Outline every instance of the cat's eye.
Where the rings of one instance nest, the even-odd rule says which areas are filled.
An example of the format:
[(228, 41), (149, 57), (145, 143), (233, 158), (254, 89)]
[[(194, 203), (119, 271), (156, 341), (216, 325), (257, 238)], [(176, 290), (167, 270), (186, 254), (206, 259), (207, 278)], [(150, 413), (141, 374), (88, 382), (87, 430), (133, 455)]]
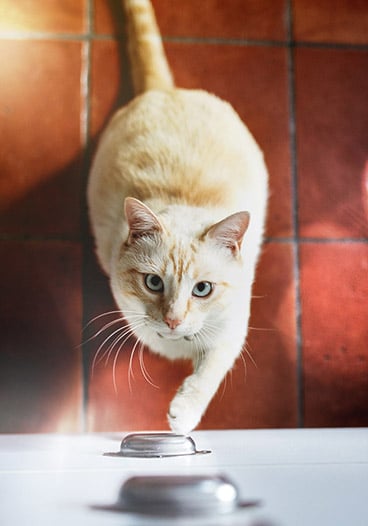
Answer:
[(150, 291), (155, 292), (162, 292), (164, 289), (164, 285), (162, 280), (159, 275), (153, 274), (149, 274), (145, 275), (144, 280), (146, 286)]
[(203, 281), (198, 283), (193, 287), (192, 293), (194, 296), (202, 298), (206, 297), (210, 295), (213, 289), (213, 284), (209, 282), (205, 281)]

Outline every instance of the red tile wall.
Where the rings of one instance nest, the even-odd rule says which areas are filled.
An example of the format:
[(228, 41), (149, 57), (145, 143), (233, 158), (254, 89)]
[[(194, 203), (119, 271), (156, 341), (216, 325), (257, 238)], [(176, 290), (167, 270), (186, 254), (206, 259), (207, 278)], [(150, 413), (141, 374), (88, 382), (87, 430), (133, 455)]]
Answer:
[[(367, 2), (284, 0), (184, 0), (179, 4), (166, 0), (153, 0), (169, 60), (179, 86), (204, 88), (230, 100), (262, 146), (270, 172), (271, 197), (266, 237), (255, 286), (249, 336), (243, 354), (224, 382), (199, 426), (203, 429), (222, 428), (368, 425), (368, 114), (366, 98), (368, 91), (368, 8)], [(85, 431), (166, 429), (166, 412), (169, 401), (191, 367), (184, 363), (169, 363), (145, 350), (142, 355), (132, 341), (108, 353), (116, 313), (100, 315), (115, 310), (107, 282), (96, 263), (88, 230), (84, 193), (89, 164), (96, 140), (113, 110), (129, 99), (129, 73), (125, 59), (120, 0), (18, 0), (0, 0), (0, 318), (2, 342), (0, 348), (0, 432)]]

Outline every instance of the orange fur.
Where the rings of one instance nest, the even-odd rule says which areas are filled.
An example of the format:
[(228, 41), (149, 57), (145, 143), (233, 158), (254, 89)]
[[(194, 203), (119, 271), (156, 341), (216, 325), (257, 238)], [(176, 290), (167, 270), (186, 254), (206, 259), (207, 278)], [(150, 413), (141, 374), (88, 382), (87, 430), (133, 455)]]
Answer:
[(160, 34), (150, 1), (140, 0), (126, 0), (124, 5), (129, 23), (128, 26), (129, 48), (131, 57), (133, 82), (136, 94), (153, 89), (169, 89), (173, 87), (173, 81), (170, 69), (167, 63), (163, 50)]

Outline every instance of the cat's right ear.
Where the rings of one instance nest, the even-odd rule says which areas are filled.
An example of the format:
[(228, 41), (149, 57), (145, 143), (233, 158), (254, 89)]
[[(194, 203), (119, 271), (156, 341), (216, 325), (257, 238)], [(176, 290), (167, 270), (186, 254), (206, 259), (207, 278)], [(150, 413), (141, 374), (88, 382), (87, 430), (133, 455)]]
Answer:
[(129, 234), (127, 242), (128, 244), (132, 243), (135, 239), (145, 236), (148, 236), (162, 231), (162, 226), (155, 214), (142, 202), (132, 197), (127, 197), (124, 204), (125, 208), (125, 214), (129, 228)]

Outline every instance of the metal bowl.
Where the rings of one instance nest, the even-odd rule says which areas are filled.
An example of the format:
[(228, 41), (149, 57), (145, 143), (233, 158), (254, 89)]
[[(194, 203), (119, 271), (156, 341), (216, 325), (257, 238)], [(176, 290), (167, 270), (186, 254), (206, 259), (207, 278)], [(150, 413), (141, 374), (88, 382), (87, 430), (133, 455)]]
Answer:
[(191, 455), (209, 453), (209, 451), (198, 451), (194, 441), (191, 437), (170, 433), (137, 433), (128, 435), (121, 441), (120, 452), (116, 453), (108, 453), (105, 455), (114, 456), (144, 458), (156, 458)]

